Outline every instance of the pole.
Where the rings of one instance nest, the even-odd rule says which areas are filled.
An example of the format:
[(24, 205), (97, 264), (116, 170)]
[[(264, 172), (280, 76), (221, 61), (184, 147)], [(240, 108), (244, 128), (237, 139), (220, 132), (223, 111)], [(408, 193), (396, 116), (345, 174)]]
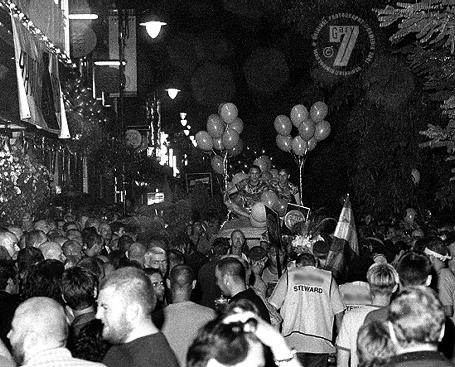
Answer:
[[(226, 151), (223, 158), (223, 169), (224, 199), (225, 203), (230, 202), (230, 200), (228, 190), (228, 152)], [(228, 212), (226, 216), (226, 218), (223, 222), (220, 227), (222, 229), (225, 224), (225, 223), (229, 221), (231, 213), (232, 213), (232, 209), (228, 206)], [(214, 154), (216, 154), (217, 153), (213, 150)]]
[(161, 140), (161, 102), (158, 96), (158, 92), (156, 90), (148, 95), (146, 102), (146, 119), (149, 129), (149, 144), (153, 149), (153, 157), (159, 158), (159, 155), (162, 141)]
[(124, 53), (126, 38), (126, 15), (125, 9), (123, 9), (122, 1), (119, 1), (118, 18), (118, 32), (119, 54), (119, 59), (120, 63), (119, 68), (119, 95), (118, 114), (120, 122), (121, 134), (125, 133), (124, 109), (124, 97), (126, 80), (125, 73), (124, 57)]
[(156, 133), (155, 148), (155, 153), (156, 157), (159, 157), (160, 152), (161, 148), (161, 122), (162, 124), (161, 117), (161, 102), (158, 96), (158, 93), (155, 89), (153, 97), (154, 119), (155, 122), (156, 120), (156, 125), (155, 129)]
[[(124, 53), (126, 38), (126, 26), (127, 22), (125, 9), (123, 7), (123, 1), (121, 0), (118, 3), (118, 33), (119, 55), (119, 100), (117, 108), (120, 125), (120, 137), (124, 137), (123, 136), (125, 132), (124, 105), (124, 97), (126, 80), (125, 73), (124, 57)], [(125, 165), (122, 165), (122, 190), (124, 194), (123, 197), (123, 215), (126, 215), (126, 185), (127, 185)]]

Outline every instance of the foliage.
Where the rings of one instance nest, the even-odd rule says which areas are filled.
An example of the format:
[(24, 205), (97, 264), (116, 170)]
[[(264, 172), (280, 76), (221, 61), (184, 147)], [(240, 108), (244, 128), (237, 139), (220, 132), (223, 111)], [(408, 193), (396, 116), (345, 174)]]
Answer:
[(36, 214), (39, 208), (48, 200), (50, 195), (49, 178), (49, 173), (45, 167), (38, 163), (32, 160), (30, 156), (21, 149), (13, 146), (10, 150), (8, 143), (8, 138), (4, 138), (1, 145), (0, 156), (0, 219), (10, 223), (19, 223), (25, 213)]
[[(394, 44), (408, 39), (408, 36), (415, 36), (416, 41), (404, 48), (403, 52), (407, 53), (410, 64), (414, 71), (425, 78), (424, 88), (430, 92), (433, 99), (443, 102), (441, 106), (443, 112), (449, 119), (448, 124), (444, 127), (428, 124), (428, 128), (420, 133), (430, 139), (420, 147), (439, 148), (445, 147), (448, 156), (447, 161), (453, 161), (455, 151), (455, 91), (454, 87), (455, 77), (455, 60), (453, 56), (455, 49), (455, 2), (450, 0), (436, 0), (431, 2), (421, 1), (413, 4), (409, 3), (397, 3), (396, 7), (388, 5), (383, 9), (377, 10), (379, 20), (382, 27), (386, 27), (398, 22), (398, 30), (389, 38)], [(453, 188), (443, 188), (444, 192), (451, 192)], [(455, 180), (455, 176), (452, 176), (451, 181)]]
[(450, 47), (451, 51), (454, 52), (455, 42), (455, 17), (454, 13), (455, 7), (455, 2), (448, 0), (436, 0), (434, 1), (424, 1), (413, 3), (406, 3), (398, 2), (396, 7), (388, 5), (383, 9), (378, 10), (378, 17), (382, 27), (386, 27), (396, 22), (400, 22), (398, 26), (399, 30), (393, 34), (390, 38), (392, 42), (398, 42), (402, 40), (407, 36), (414, 33), (420, 43), (436, 44), (445, 40), (444, 47)]
[[(370, 213), (379, 217), (389, 216), (404, 209), (408, 205), (414, 201), (415, 192), (411, 177), (411, 170), (418, 165), (420, 158), (415, 140), (418, 136), (418, 106), (407, 106), (407, 113), (391, 113), (378, 106), (370, 104), (366, 101), (362, 101), (352, 111), (347, 128), (353, 137), (352, 156), (357, 158), (351, 163), (349, 177), (356, 206), (362, 213)], [(414, 119), (413, 124), (409, 122)]]
[[(324, 0), (291, 0), (287, 1), (279, 0), (263, 0), (274, 4), (276, 7), (270, 6), (268, 7), (275, 10), (274, 15), (279, 14), (282, 23), (293, 29), (293, 31), (305, 38), (310, 38), (323, 17), (340, 12), (344, 12), (348, 10), (350, 13), (354, 13), (367, 21), (372, 17), (372, 8), (384, 5), (388, 2), (381, 0), (365, 0), (360, 2), (355, 0), (342, 0), (338, 1)], [(278, 8), (278, 4), (282, 5)]]

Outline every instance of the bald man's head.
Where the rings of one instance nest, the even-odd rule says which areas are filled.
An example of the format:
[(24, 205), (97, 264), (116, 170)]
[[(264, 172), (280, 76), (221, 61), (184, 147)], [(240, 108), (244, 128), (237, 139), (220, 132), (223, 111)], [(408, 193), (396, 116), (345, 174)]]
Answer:
[(18, 364), (22, 364), (25, 361), (33, 354), (37, 352), (64, 346), (68, 335), (68, 325), (63, 307), (53, 299), (45, 297), (32, 297), (24, 302), (16, 309), (12, 323), (11, 329), (8, 335), (13, 350), (13, 354)]

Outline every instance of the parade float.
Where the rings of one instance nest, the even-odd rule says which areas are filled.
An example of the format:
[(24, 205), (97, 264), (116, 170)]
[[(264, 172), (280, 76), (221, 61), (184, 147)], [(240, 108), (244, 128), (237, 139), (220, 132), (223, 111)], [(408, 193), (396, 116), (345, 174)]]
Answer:
[(228, 210), (228, 215), (221, 228), (219, 237), (229, 237), (233, 229), (241, 229), (245, 235), (249, 246), (257, 245), (262, 240), (268, 240), (267, 233), (268, 212), (275, 213), (290, 231), (298, 223), (308, 221), (309, 209), (302, 205), (301, 199), (304, 167), (308, 153), (314, 150), (319, 142), (327, 138), (331, 130), (330, 123), (325, 120), (328, 113), (328, 107), (324, 102), (318, 101), (312, 105), (309, 110), (302, 104), (295, 105), (290, 112), (290, 116), (282, 115), (277, 116), (273, 123), (277, 133), (276, 142), (278, 148), (284, 152), (290, 153), (298, 168), (299, 174), (299, 184), (298, 188), (288, 180), (289, 176), (287, 170), (272, 166), (272, 158), (266, 155), (261, 155), (255, 158), (248, 172), (242, 171), (235, 172), (230, 170), (229, 160), (242, 152), (245, 144), (241, 137), (245, 122), (238, 116), (238, 108), (232, 103), (220, 104), (217, 114), (212, 114), (207, 118), (206, 130), (199, 131), (195, 136), (198, 148), (211, 156), (211, 165), (214, 172), (222, 177), (224, 202)]

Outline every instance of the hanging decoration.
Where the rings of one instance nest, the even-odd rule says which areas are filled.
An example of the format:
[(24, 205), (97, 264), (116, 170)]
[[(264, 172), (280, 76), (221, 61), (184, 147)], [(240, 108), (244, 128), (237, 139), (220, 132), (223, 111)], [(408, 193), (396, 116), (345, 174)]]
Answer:
[(21, 20), (16, 17), (12, 16), (11, 23), (14, 45), (14, 55), (17, 83), (19, 110), (20, 121), (25, 121), (47, 131), (55, 134), (60, 133), (60, 138), (69, 138), (66, 116), (60, 82), (59, 64), (57, 55), (47, 50), (35, 36), (25, 27), (21, 25)]
[(238, 116), (238, 110), (234, 103), (224, 103), (219, 105), (218, 114), (212, 114), (207, 118), (206, 131), (202, 130), (198, 132), (195, 136), (197, 147), (204, 151), (212, 154), (211, 163), (212, 169), (217, 173), (223, 176), (225, 189), (227, 189), (228, 181), (228, 159), (239, 155), (243, 150), (244, 144), (240, 136), (244, 128), (243, 121)]
[(104, 127), (110, 123), (110, 119), (100, 101), (94, 99), (91, 88), (84, 86), (81, 77), (75, 73), (71, 73), (62, 84), (65, 108), (68, 118), (68, 125), (72, 140), (69, 144), (71, 145), (73, 149), (81, 153), (89, 154), (95, 152), (108, 143), (109, 137), (104, 131)]
[[(307, 153), (315, 149), (318, 143), (328, 137), (331, 131), (330, 123), (324, 120), (328, 113), (328, 107), (323, 101), (318, 101), (313, 104), (309, 111), (304, 105), (300, 104), (293, 106), (290, 113), (290, 118), (284, 115), (280, 115), (275, 118), (274, 126), (277, 133), (276, 142), (279, 149), (292, 154), (299, 169), (299, 185), (300, 197), (302, 197), (303, 185), (303, 174), (305, 162), (307, 157)], [(298, 135), (292, 138), (291, 133), (294, 126), (298, 131)]]
[(41, 29), (36, 26), (29, 18), (13, 1), (9, 0), (1, 0), (0, 2), (6, 6), (10, 11), (11, 15), (16, 18), (21, 22), (23, 26), (43, 44), (48, 51), (58, 56), (59, 61), (66, 65), (76, 69), (77, 66), (65, 52), (61, 48), (56, 45), (43, 33)]
[(212, 155), (211, 160), (212, 169), (217, 173), (223, 176), (224, 191), (228, 193), (228, 159), (237, 156), (243, 151), (244, 145), (240, 135), (244, 127), (243, 121), (238, 116), (238, 110), (235, 104), (231, 103), (224, 103), (219, 105), (218, 114), (213, 114), (208, 117), (206, 127), (207, 131), (201, 130), (194, 136), (197, 143), (197, 147), (206, 152)]

